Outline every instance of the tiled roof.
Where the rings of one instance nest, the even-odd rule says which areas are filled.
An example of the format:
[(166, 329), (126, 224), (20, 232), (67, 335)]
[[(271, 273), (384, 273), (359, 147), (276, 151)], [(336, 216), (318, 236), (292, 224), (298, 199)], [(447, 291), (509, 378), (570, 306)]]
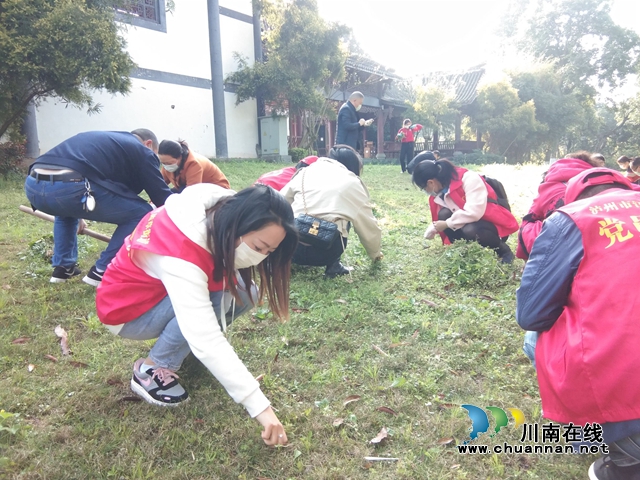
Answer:
[(346, 61), (345, 67), (354, 69), (363, 72), (378, 75), (384, 78), (400, 80), (403, 78), (401, 77), (382, 65), (367, 57), (362, 55), (350, 55)]
[(485, 72), (484, 63), (465, 72), (434, 72), (422, 77), (422, 86), (437, 86), (451, 92), (455, 97), (455, 101), (462, 105), (470, 105), (477, 98), (477, 87)]

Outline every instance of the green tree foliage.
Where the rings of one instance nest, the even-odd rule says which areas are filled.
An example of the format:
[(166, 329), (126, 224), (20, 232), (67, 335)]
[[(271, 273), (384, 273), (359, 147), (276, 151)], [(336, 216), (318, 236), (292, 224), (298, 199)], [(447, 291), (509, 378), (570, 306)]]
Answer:
[(405, 115), (407, 118), (411, 118), (414, 123), (419, 123), (429, 129), (436, 129), (442, 131), (446, 136), (447, 132), (447, 128), (451, 129), (459, 114), (459, 106), (455, 104), (453, 97), (445, 90), (436, 86), (431, 86), (423, 87), (421, 86), (414, 89), (414, 98), (410, 101), (410, 106)]
[(585, 105), (588, 101), (574, 92), (565, 92), (562, 87), (562, 78), (554, 69), (548, 66), (537, 69), (523, 72), (515, 72), (510, 74), (512, 86), (517, 90), (518, 97), (521, 102), (532, 102), (535, 106), (535, 117), (538, 123), (537, 136), (538, 149), (544, 155), (547, 162), (551, 156), (556, 156), (560, 145), (566, 141), (569, 130), (584, 123)]
[(489, 153), (507, 157), (512, 162), (530, 160), (531, 151), (536, 144), (537, 136), (541, 128), (540, 123), (535, 119), (536, 111), (533, 101), (521, 102), (517, 92), (510, 84), (503, 82), (487, 85), (481, 88), (477, 98), (470, 110), (471, 126), (483, 132)]
[(330, 110), (325, 98), (344, 76), (344, 66), (347, 54), (341, 43), (349, 38), (350, 29), (342, 25), (327, 22), (319, 16), (316, 0), (293, 0), (287, 4), (264, 2), (260, 4), (263, 15), (269, 27), (263, 38), (265, 62), (251, 65), (247, 59), (236, 55), (239, 67), (226, 81), (237, 84), (237, 103), (258, 97), (274, 105), (278, 108), (303, 117), (307, 131), (306, 146), (315, 138), (312, 133), (318, 118), (329, 114)]
[(505, 17), (503, 32), (507, 38), (518, 40), (519, 48), (539, 61), (551, 63), (562, 76), (565, 89), (577, 89), (592, 96), (595, 92), (595, 88), (609, 87), (614, 88), (623, 83), (630, 74), (636, 73), (640, 57), (640, 37), (633, 31), (615, 24), (610, 15), (611, 0), (513, 0), (509, 14)]
[(95, 108), (90, 91), (104, 89), (111, 93), (126, 93), (130, 86), (129, 73), (135, 65), (125, 50), (125, 41), (119, 34), (118, 27), (114, 21), (113, 4), (118, 2), (103, 0), (1, 0), (0, 8), (0, 137), (21, 118), (28, 103), (45, 97), (52, 96), (80, 107)]

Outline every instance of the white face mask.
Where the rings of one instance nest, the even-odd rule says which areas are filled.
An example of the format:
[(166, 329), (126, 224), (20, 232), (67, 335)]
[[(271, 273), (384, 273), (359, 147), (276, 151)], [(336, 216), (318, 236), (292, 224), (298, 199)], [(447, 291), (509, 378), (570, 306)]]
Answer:
[(235, 250), (234, 266), (236, 270), (237, 269), (246, 268), (260, 264), (269, 254), (262, 254), (254, 250), (250, 247), (240, 238), (241, 242), (239, 246)]
[(179, 164), (175, 163), (177, 164), (163, 164), (163, 168), (168, 172), (172, 173), (175, 172), (179, 168)]
[(356, 107), (355, 108), (355, 109), (357, 112), (360, 111), (360, 110), (362, 106), (362, 104), (361, 104)]

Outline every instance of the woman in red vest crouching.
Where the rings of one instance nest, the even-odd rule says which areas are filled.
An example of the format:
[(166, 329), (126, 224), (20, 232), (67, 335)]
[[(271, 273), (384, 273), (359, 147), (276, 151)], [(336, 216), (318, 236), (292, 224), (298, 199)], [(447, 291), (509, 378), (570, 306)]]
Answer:
[[(165, 204), (144, 217), (110, 264), (97, 291), (96, 305), (99, 318), (113, 334), (133, 340), (157, 339), (148, 357), (134, 362), (131, 389), (146, 401), (158, 406), (175, 406), (187, 400), (188, 394), (178, 381), (176, 372), (190, 351), (209, 369), (236, 402), (242, 404), (251, 416), (264, 426), (262, 437), (267, 445), (285, 444), (287, 440), (284, 430), (257, 382), (238, 357), (225, 337), (226, 325), (266, 294), (271, 311), (280, 318), (288, 319), (290, 268), (291, 259), (297, 245), (297, 235), (291, 206), (273, 189), (263, 186), (249, 188), (237, 193), (212, 184), (199, 184), (187, 188), (179, 195), (171, 195)], [(256, 273), (260, 278), (259, 295), (253, 281)]]
[(439, 233), (445, 245), (459, 240), (477, 241), (481, 246), (494, 249), (503, 263), (511, 263), (514, 257), (512, 251), (505, 242), (507, 236), (518, 230), (518, 222), (510, 211), (497, 203), (497, 196), (492, 187), (477, 173), (455, 166), (446, 159), (432, 161), (428, 159), (417, 164), (413, 173), (413, 183), (428, 194), (431, 213), (433, 222), (425, 232), (425, 238), (432, 239)]

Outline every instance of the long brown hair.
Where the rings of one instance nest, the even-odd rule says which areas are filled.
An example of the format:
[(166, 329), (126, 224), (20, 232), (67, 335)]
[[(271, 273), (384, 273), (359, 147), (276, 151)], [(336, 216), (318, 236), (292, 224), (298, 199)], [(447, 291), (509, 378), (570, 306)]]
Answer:
[(291, 260), (298, 243), (298, 234), (294, 222), (293, 212), (288, 202), (278, 193), (270, 187), (261, 185), (245, 189), (230, 197), (226, 197), (206, 212), (207, 244), (213, 255), (214, 263), (214, 280), (218, 282), (225, 279), (230, 292), (236, 300), (241, 301), (237, 291), (234, 265), (236, 244), (238, 238), (250, 232), (258, 230), (272, 224), (281, 226), (285, 232), (285, 238), (271, 254), (256, 267), (251, 267), (238, 270), (247, 290), (256, 276), (256, 269), (260, 279), (259, 284), (259, 302), (266, 296), (272, 313), (282, 320), (289, 320), (289, 293)]

